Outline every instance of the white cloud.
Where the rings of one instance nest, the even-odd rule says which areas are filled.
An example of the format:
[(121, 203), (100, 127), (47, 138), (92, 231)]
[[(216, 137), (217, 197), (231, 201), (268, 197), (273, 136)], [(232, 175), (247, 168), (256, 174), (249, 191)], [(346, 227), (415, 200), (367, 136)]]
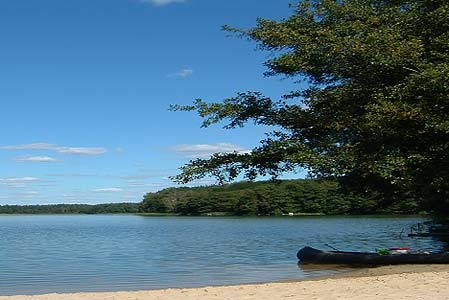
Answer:
[(39, 193), (40, 192), (32, 191), (26, 191), (21, 194), (26, 195), (38, 195)]
[(185, 68), (187, 69), (182, 69), (174, 73), (168, 75), (168, 77), (180, 77), (185, 78), (190, 76), (193, 75), (194, 71), (193, 69)]
[(120, 192), (124, 190), (120, 188), (110, 187), (112, 188), (101, 188), (93, 190), (95, 192)]
[(52, 149), (56, 146), (51, 144), (45, 143), (30, 143), (32, 144), (14, 145), (0, 146), (0, 149), (13, 150), (54, 150)]
[(162, 6), (174, 3), (181, 3), (186, 1), (184, 0), (141, 0), (141, 2), (148, 3), (150, 3), (156, 6)]
[(115, 147), (115, 151), (118, 153), (125, 153), (126, 151), (126, 149), (121, 147), (117, 147), (116, 149)]
[(98, 175), (91, 174), (87, 174), (71, 173), (50, 173), (52, 174), (47, 174), (48, 176), (55, 177), (97, 177)]
[(8, 178), (0, 178), (0, 185), (4, 186), (8, 188), (22, 188), (27, 186), (27, 184), (38, 181), (40, 179), (33, 177), (10, 177)]
[(19, 194), (21, 198), (32, 199), (36, 199), (34, 198), (39, 197), (39, 192), (35, 191), (24, 191), (20, 193)]
[(21, 162), (54, 162), (57, 160), (53, 158), (48, 156), (28, 156), (26, 157), (17, 158), (14, 160)]
[(213, 153), (230, 153), (234, 152), (241, 153), (248, 153), (249, 150), (237, 145), (235, 145), (228, 143), (219, 143), (215, 144), (197, 144), (189, 145), (187, 144), (179, 145), (169, 148), (168, 150), (185, 156), (189, 158), (206, 158), (210, 157)]
[(98, 155), (106, 153), (106, 149), (101, 147), (72, 147), (62, 146), (46, 143), (32, 143), (30, 144), (14, 145), (0, 146), (0, 149), (9, 150), (46, 150), (55, 151), (59, 153), (65, 154), (88, 155)]
[(128, 187), (131, 188), (153, 188), (159, 188), (166, 187), (167, 185), (163, 183), (149, 183), (144, 181), (138, 180), (128, 180)]
[(107, 151), (103, 148), (99, 147), (58, 147), (56, 150), (57, 152), (65, 154), (87, 155), (98, 155), (103, 154)]
[(38, 178), (32, 177), (12, 177), (8, 178), (0, 178), (0, 182), (27, 182), (40, 180)]

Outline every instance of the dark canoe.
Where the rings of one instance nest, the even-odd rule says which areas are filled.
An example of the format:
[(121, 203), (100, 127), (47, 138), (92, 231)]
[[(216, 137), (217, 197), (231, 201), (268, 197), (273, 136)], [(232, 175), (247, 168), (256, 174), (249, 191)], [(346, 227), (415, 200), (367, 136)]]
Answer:
[(384, 265), (407, 264), (449, 264), (449, 253), (419, 254), (391, 254), (383, 255), (375, 253), (357, 252), (331, 251), (323, 251), (309, 247), (304, 247), (298, 251), (297, 256), (301, 264), (302, 263), (325, 264), (359, 265)]

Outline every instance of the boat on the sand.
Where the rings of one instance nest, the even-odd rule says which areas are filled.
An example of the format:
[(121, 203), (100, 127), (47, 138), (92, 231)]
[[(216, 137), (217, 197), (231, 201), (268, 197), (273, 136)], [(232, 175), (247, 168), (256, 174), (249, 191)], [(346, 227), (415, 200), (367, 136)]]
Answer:
[(401, 253), (396, 251), (394, 254), (390, 253), (353, 252), (341, 251), (324, 251), (309, 247), (304, 247), (298, 251), (297, 256), (300, 263), (327, 264), (356, 265), (386, 265), (409, 264), (449, 264), (449, 253), (446, 252), (442, 253)]

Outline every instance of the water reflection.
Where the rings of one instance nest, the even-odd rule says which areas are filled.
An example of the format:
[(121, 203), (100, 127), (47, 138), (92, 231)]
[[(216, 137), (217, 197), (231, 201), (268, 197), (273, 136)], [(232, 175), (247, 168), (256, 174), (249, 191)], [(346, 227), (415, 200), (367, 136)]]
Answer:
[(312, 277), (329, 275), (342, 273), (352, 271), (358, 268), (354, 267), (350, 267), (346, 265), (321, 264), (309, 264), (299, 263), (298, 261), (297, 265), (300, 270), (304, 273), (305, 277)]

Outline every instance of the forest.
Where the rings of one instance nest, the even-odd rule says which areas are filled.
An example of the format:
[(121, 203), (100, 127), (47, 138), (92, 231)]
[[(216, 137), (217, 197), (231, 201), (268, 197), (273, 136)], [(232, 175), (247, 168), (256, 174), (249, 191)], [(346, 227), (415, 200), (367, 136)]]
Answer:
[(285, 215), (293, 213), (295, 215), (320, 214), (328, 215), (361, 214), (413, 214), (422, 212), (416, 200), (411, 198), (401, 201), (392, 202), (379, 197), (364, 198), (343, 190), (336, 181), (313, 179), (300, 179), (296, 180), (286, 180), (251, 182), (241, 182), (219, 186), (168, 188), (155, 193), (147, 193), (139, 206), (139, 211), (143, 213), (171, 213), (183, 215), (241, 215), (258, 216)]
[(124, 213), (136, 213), (138, 210), (138, 203), (109, 203), (107, 204), (97, 204), (93, 205), (85, 204), (65, 204), (43, 205), (4, 205), (0, 206), (0, 214), (101, 214)]

